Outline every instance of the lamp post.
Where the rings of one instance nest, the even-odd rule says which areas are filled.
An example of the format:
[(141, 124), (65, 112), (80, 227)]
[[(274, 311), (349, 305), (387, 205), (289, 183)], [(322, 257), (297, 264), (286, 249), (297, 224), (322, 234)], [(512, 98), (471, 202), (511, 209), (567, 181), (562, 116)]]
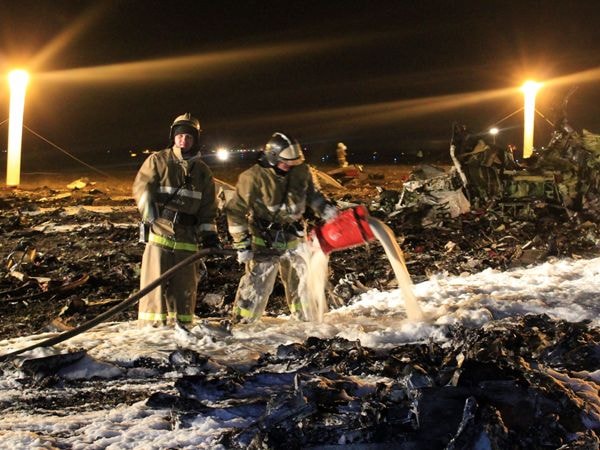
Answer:
[(26, 89), (29, 80), (29, 76), (27, 72), (23, 70), (13, 70), (8, 75), (10, 90), (9, 132), (8, 136), (7, 167), (6, 182), (7, 186), (18, 186), (20, 182), (21, 152), (23, 123), (24, 104)]
[(521, 89), (524, 94), (524, 133), (523, 154), (523, 158), (528, 158), (532, 155), (533, 149), (534, 124), (535, 112), (535, 98), (538, 91), (541, 88), (542, 84), (530, 80), (530, 81), (525, 82)]
[(493, 139), (493, 143), (496, 144), (496, 136), (499, 132), (499, 129), (495, 127), (494, 127), (489, 130), (489, 134), (492, 135)]

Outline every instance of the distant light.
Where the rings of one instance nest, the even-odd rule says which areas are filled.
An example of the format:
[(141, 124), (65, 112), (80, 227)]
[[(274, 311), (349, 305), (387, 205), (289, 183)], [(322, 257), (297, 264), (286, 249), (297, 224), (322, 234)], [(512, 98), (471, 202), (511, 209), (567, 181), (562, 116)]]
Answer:
[(493, 139), (493, 143), (496, 144), (496, 137), (499, 132), (499, 129), (495, 127), (493, 127), (489, 130), (489, 134), (492, 135)]
[(225, 161), (229, 159), (230, 153), (226, 148), (220, 148), (216, 150), (216, 155), (218, 160), (219, 159), (221, 161)]
[(7, 162), (7, 169), (6, 184), (9, 186), (16, 186), (20, 184), (21, 153), (23, 124), (24, 104), (26, 89), (29, 79), (29, 74), (23, 70), (13, 70), (8, 74), (8, 78), (10, 89), (10, 101), (9, 124)]

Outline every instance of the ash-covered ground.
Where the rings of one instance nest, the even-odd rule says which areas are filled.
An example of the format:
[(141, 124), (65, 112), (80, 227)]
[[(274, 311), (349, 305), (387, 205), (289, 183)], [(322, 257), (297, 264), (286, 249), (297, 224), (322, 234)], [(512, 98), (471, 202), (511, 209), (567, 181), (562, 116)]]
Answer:
[[(3, 275), (0, 286), (2, 319), (0, 329), (2, 336), (13, 337), (46, 330), (53, 323), (75, 326), (127, 297), (139, 288), (139, 266), (144, 245), (137, 242), (139, 215), (129, 192), (134, 173), (125, 173), (110, 181), (98, 176), (77, 177), (65, 175), (25, 176), (19, 189), (3, 188), (0, 192), (0, 254)], [(413, 282), (418, 283), (437, 273), (459, 274), (479, 272), (488, 268), (504, 270), (543, 262), (552, 257), (593, 257), (600, 254), (600, 232), (594, 217), (586, 217), (584, 213), (571, 218), (563, 212), (540, 206), (537, 217), (525, 219), (496, 211), (474, 210), (456, 219), (441, 220), (426, 227), (421, 226), (419, 210), (394, 216), (385, 205), (388, 198), (395, 198), (413, 168), (406, 166), (369, 166), (362, 178), (345, 183), (343, 191), (324, 184), (323, 191), (342, 206), (358, 203), (368, 206), (372, 215), (390, 226), (398, 238)], [(330, 302), (340, 305), (356, 294), (370, 288), (387, 289), (396, 287), (396, 280), (381, 245), (371, 244), (335, 253), (330, 258), (331, 282)], [(206, 257), (202, 280), (199, 285), (197, 315), (201, 317), (228, 316), (242, 269), (233, 257)], [(287, 312), (281, 285), (277, 284), (266, 313), (276, 315)], [(218, 179), (234, 185), (237, 172), (217, 168), (214, 173)], [(225, 248), (229, 244), (224, 215), (219, 217), (219, 232)], [(137, 311), (134, 306), (114, 320), (133, 320)]]
[[(141, 407), (170, 413), (164, 431), (197, 432), (199, 418), (248, 417), (249, 424), (202, 425), (216, 431), (207, 437), (170, 443), (142, 440), (139, 448), (291, 448), (303, 448), (345, 444), (405, 448), (598, 448), (600, 340), (597, 321), (564, 318), (543, 293), (547, 306), (506, 310), (489, 306), (466, 321), (460, 319), (460, 306), (450, 306), (454, 319), (441, 323), (442, 314), (436, 309), (435, 331), (410, 331), (400, 345), (379, 344), (369, 328), (382, 327), (379, 336), (400, 331), (396, 322), (384, 326), (389, 317), (366, 312), (362, 305), (354, 314), (369, 316), (353, 333), (302, 330), (293, 342), (294, 326), (289, 325), (283, 342), (268, 334), (285, 327), (279, 316), (287, 314), (281, 286), (277, 285), (259, 332), (271, 337), (270, 344), (252, 348), (252, 360), (238, 361), (223, 349), (205, 355), (206, 339), (218, 347), (219, 339), (236, 349), (258, 330), (244, 331), (229, 336), (207, 335), (202, 340), (184, 339), (159, 358), (139, 344), (138, 358), (122, 366), (104, 353), (94, 355), (96, 362), (117, 365), (112, 374), (69, 378), (64, 369), (86, 359), (86, 339), (81, 334), (68, 356), (45, 353), (3, 364), (4, 387), (18, 392), (1, 398), (0, 403), (12, 413), (5, 425), (18, 424), (19, 414), (47, 413), (58, 416)], [(99, 180), (93, 175), (70, 187), (66, 186), (80, 177), (27, 178), (19, 189), (2, 189), (0, 196), (0, 262), (0, 328), (5, 350), (26, 346), (26, 336), (45, 337), (80, 324), (107, 310), (137, 290), (143, 245), (137, 242), (137, 213), (129, 191), (134, 174), (124, 174), (116, 180)], [(424, 226), (420, 210), (393, 214), (393, 204), (411, 168), (366, 166), (362, 178), (346, 182), (342, 190), (324, 185), (323, 190), (341, 206), (360, 202), (396, 233), (414, 284), (451, 279), (505, 272), (512, 274), (506, 284), (516, 283), (518, 273), (555, 261), (594, 261), (600, 254), (600, 230), (594, 217), (537, 204), (535, 216), (520, 217), (503, 211), (474, 209), (458, 217), (435, 220)], [(333, 314), (353, 308), (362, 294), (394, 292), (398, 283), (380, 245), (372, 244), (331, 254), (329, 301)], [(228, 317), (242, 270), (233, 256), (213, 256), (205, 258), (196, 314), (200, 317)], [(120, 422), (115, 432), (103, 431), (97, 439), (61, 429), (50, 431), (31, 425), (20, 433), (0, 432), (11, 443), (29, 442), (21, 434), (36, 428), (31, 442), (46, 448), (137, 448)], [(135, 306), (111, 318), (117, 325), (101, 325), (126, 336), (136, 331), (129, 326), (136, 316)], [(464, 309), (474, 311), (486, 288), (475, 283), (458, 294), (473, 293)], [(225, 182), (236, 183), (233, 171), (214, 171)], [(224, 245), (229, 244), (223, 216), (218, 223)], [(581, 294), (594, 310), (594, 293)], [(151, 424), (137, 435), (153, 436)], [(561, 305), (568, 304), (570, 291), (560, 299)], [(426, 313), (428, 299), (418, 295)], [(486, 294), (493, 300), (500, 287)], [(164, 346), (164, 329), (157, 339)], [(435, 290), (427, 295), (434, 305)], [(576, 377), (581, 389), (572, 387)]]

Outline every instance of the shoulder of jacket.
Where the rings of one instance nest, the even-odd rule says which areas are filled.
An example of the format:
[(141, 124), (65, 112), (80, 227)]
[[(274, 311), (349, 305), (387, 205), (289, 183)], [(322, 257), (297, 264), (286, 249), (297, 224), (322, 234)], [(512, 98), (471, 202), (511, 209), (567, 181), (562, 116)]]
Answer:
[(261, 180), (266, 176), (262, 173), (261, 166), (255, 165), (240, 173), (237, 181), (237, 185), (241, 187), (247, 188), (251, 186), (255, 186), (261, 183)]
[(169, 157), (171, 149), (170, 148), (166, 148), (159, 151), (153, 153), (147, 158), (151, 158), (156, 160), (161, 159), (166, 159)]
[(150, 165), (155, 165), (157, 161), (160, 157), (158, 156), (160, 152), (153, 152), (147, 156), (141, 166), (140, 170), (144, 170), (145, 166), (146, 168)]
[(244, 171), (240, 173), (239, 177), (242, 178), (250, 178), (258, 176), (260, 176), (261, 173), (263, 168), (261, 167), (257, 164), (255, 164), (249, 168)]

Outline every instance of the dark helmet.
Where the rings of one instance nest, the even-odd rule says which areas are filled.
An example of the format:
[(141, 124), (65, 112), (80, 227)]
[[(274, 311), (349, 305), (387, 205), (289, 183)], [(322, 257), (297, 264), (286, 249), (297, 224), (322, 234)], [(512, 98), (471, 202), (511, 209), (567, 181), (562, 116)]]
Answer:
[(199, 136), (201, 129), (199, 120), (194, 117), (189, 113), (184, 113), (186, 114), (179, 115), (174, 121), (170, 128), (170, 133), (169, 138), (171, 143), (175, 142), (174, 141), (174, 137), (178, 134), (184, 133), (191, 134), (194, 138), (195, 144), (198, 144)]
[(275, 132), (265, 146), (264, 153), (265, 158), (271, 166), (276, 166), (279, 162), (283, 162), (289, 165), (293, 166), (301, 164), (304, 160), (304, 156), (298, 141), (288, 135), (279, 132)]

